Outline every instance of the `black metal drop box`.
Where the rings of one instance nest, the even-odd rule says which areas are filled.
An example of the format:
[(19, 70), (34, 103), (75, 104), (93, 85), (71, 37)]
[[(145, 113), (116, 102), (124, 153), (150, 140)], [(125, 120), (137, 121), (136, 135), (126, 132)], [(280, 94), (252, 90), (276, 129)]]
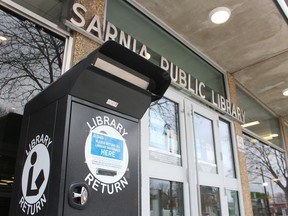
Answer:
[(140, 141), (139, 121), (145, 113), (151, 102), (162, 97), (170, 83), (170, 76), (163, 70), (113, 41), (108, 41), (98, 49), (68, 71), (54, 83), (26, 104), (23, 117), (16, 171), (16, 180), (11, 205), (10, 216), (30, 215), (61, 216), (86, 215), (109, 216), (140, 215)]

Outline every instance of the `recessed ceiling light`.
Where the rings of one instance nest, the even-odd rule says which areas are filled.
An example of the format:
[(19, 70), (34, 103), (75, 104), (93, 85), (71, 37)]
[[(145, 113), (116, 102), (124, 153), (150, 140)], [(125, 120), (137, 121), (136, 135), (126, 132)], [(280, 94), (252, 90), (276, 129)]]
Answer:
[(209, 13), (209, 17), (212, 22), (216, 24), (220, 24), (224, 23), (230, 18), (231, 12), (229, 8), (225, 7), (218, 7), (214, 9)]
[(285, 88), (282, 92), (282, 93), (284, 96), (288, 96), (288, 87), (286, 90)]

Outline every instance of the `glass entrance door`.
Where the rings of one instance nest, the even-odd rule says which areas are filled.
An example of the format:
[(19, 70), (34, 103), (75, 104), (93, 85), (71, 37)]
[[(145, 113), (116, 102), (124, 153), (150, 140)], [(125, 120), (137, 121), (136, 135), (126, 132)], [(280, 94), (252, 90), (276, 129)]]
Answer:
[(235, 164), (235, 158), (232, 135), (231, 122), (221, 117), (221, 114), (215, 112), (209, 108), (182, 96), (176, 91), (169, 89), (162, 99), (152, 104), (150, 108), (144, 116), (141, 121), (142, 195), (142, 215), (167, 216), (239, 216), (239, 184), (237, 171)]
[(142, 181), (141, 185), (142, 189), (142, 215), (159, 216), (186, 216), (191, 215), (189, 205), (189, 185), (187, 177), (187, 157), (185, 127), (185, 123), (184, 100), (174, 91), (168, 90), (164, 98), (151, 104), (149, 109), (141, 120), (141, 159)]
[[(239, 184), (236, 173), (235, 158), (231, 128), (231, 123), (221, 117), (221, 115), (216, 112), (212, 111), (206, 107), (198, 104), (191, 104), (192, 118), (188, 120), (192, 122), (192, 136), (189, 137), (188, 145), (192, 145), (191, 151), (195, 151), (195, 156), (197, 183), (199, 206), (199, 214), (202, 216), (219, 216), (224, 215), (235, 216), (239, 216), (240, 214), (238, 199)], [(194, 163), (191, 160), (190, 163)]]

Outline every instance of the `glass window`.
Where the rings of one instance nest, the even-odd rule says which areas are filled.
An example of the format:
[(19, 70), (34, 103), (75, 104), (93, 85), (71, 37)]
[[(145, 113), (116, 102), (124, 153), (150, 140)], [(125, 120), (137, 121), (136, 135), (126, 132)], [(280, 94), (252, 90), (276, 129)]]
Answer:
[(184, 216), (183, 193), (183, 185), (182, 183), (164, 180), (154, 179), (150, 179), (150, 215), (153, 216)]
[(163, 98), (158, 101), (151, 104), (149, 111), (149, 135), (150, 139), (149, 150), (150, 159), (167, 163), (175, 165), (181, 165), (181, 152), (180, 145), (179, 122), (179, 117), (178, 104), (175, 103), (167, 99)]
[[(1, 137), (0, 144), (0, 211), (3, 216), (8, 215), (9, 205), (14, 179), (14, 170), (19, 136), (23, 109), (24, 105), (33, 97), (54, 81), (61, 75), (61, 71), (65, 41), (64, 38), (59, 37), (43, 28), (30, 21), (12, 14), (0, 7), (0, 76), (0, 130)], [(9, 120), (9, 130), (4, 128), (5, 122)]]
[(217, 174), (217, 167), (215, 153), (214, 135), (213, 130), (213, 121), (200, 115), (196, 113), (195, 112), (194, 118), (195, 136), (196, 150), (198, 166), (198, 170), (204, 172)]
[(63, 22), (63, 18), (67, 18), (71, 7), (72, 7), (73, 0), (58, 1), (52, 0), (36, 0), (38, 1), (32, 0), (24, 0), (26, 1), (20, 0), (11, 0), (13, 1), (27, 9), (35, 13), (44, 18), (45, 18), (61, 27), (64, 27)]
[(237, 191), (227, 190), (226, 189), (227, 203), (228, 201), (229, 216), (239, 216), (240, 214), (239, 208), (238, 193)]
[(200, 186), (201, 204), (201, 215), (204, 216), (221, 216), (220, 198), (219, 193), (219, 188), (206, 186)]
[(266, 140), (282, 148), (283, 148), (283, 143), (281, 135), (280, 128), (279, 119), (269, 111), (266, 109), (254, 99), (249, 95), (238, 87), (237, 90), (237, 96), (239, 103), (239, 104), (245, 112), (245, 123), (251, 123), (249, 127), (249, 125), (245, 127), (248, 130), (256, 134)]
[(173, 71), (173, 74), (180, 68), (194, 77), (204, 82), (207, 87), (224, 96), (226, 95), (225, 88), (225, 83), (223, 74), (216, 69), (180, 42), (176, 38), (169, 34), (158, 25), (133, 7), (125, 1), (119, 1), (109, 0), (107, 3), (107, 20), (117, 27), (133, 37), (153, 50), (147, 50), (151, 55), (150, 60), (154, 63), (159, 63), (160, 56), (162, 56), (169, 61), (173, 62), (169, 69)]
[(219, 125), (220, 133), (220, 138), (222, 153), (223, 164), (223, 168), (224, 176), (227, 177), (231, 178), (235, 178), (235, 170), (233, 153), (232, 142), (231, 136), (230, 125), (228, 122), (221, 120), (220, 121)]
[(286, 163), (285, 153), (271, 147), (260, 142), (256, 139), (248, 135), (245, 135), (244, 139), (246, 159), (246, 164), (248, 172), (250, 187), (251, 196), (253, 208), (253, 212), (255, 216), (259, 215), (274, 215), (272, 214), (280, 215), (284, 212), (288, 211), (288, 175)]
[(23, 111), (23, 106), (33, 97), (47, 86), (58, 78), (61, 74), (62, 62), (65, 42), (63, 38), (61, 38), (30, 21), (19, 17), (13, 16), (0, 8), (0, 17), (1, 21), (0, 26), (0, 57), (0, 110), (1, 116), (11, 111), (22, 113)]

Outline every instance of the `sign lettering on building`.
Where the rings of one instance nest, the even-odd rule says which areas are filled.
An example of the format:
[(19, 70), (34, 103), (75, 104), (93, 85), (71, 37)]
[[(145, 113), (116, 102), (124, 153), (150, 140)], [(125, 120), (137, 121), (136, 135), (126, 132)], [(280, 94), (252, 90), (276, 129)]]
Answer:
[[(99, 43), (102, 43), (108, 40), (113, 40), (145, 58), (149, 54), (147, 50), (147, 46), (141, 43), (123, 31), (118, 29), (116, 26), (109, 22), (106, 23), (103, 28), (101, 27), (100, 20), (99, 16), (94, 15), (88, 24), (83, 15), (88, 11), (87, 8), (79, 3), (75, 3), (73, 6), (73, 14), (70, 20), (66, 20), (65, 24), (70, 28), (82, 34)], [(172, 83), (180, 88), (184, 89), (197, 98), (202, 100), (218, 110), (223, 112), (237, 120), (243, 123), (245, 122), (245, 111), (240, 108), (232, 103), (227, 99), (223, 96), (211, 89), (206, 86), (205, 83), (195, 78), (190, 74), (186, 72), (165, 58), (166, 57), (161, 56), (159, 64), (160, 67), (170, 73), (172, 79)]]

